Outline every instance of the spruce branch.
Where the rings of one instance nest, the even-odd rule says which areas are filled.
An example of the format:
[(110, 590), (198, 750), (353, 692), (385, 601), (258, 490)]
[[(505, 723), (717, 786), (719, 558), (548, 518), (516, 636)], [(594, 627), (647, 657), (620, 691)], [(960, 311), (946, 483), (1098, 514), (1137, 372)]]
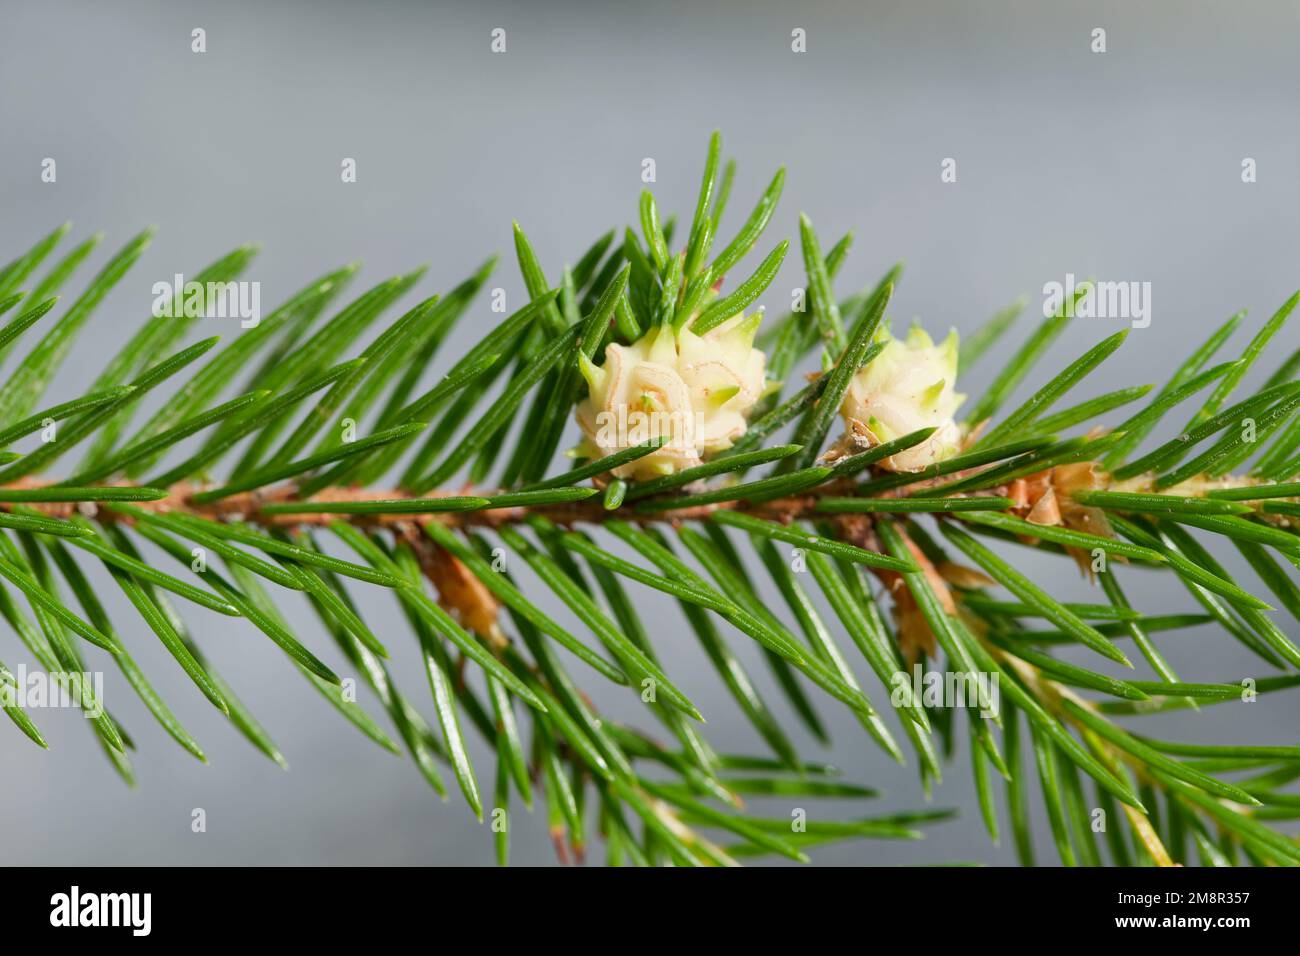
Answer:
[[(632, 228), (604, 233), (567, 268), (550, 273), (517, 222), (513, 245), (529, 300), (450, 364), (438, 355), (497, 266), (495, 257), (454, 287), (383, 318), (423, 280), (423, 268), (384, 280), (344, 303), (357, 264), (327, 272), (231, 341), (181, 345), (211, 304), (182, 297), (139, 327), (80, 397), (39, 408), (73, 341), (152, 240), (151, 229), (130, 240), (62, 312), (56, 299), (100, 240), (93, 236), (43, 272), (70, 227), (59, 227), (0, 269), (0, 360), (44, 329), (0, 383), (0, 615), (40, 668), (72, 675), (110, 658), (165, 731), (197, 760), (207, 756), (149, 683), (73, 551), (93, 557), (192, 684), (262, 754), (285, 765), (276, 743), (205, 656), (176, 608), (243, 618), (284, 651), (297, 671), (359, 732), (386, 751), (409, 754), (429, 787), (446, 797), (448, 771), (471, 813), (492, 825), (499, 862), (507, 861), (512, 803), (542, 803), (560, 859), (582, 860), (597, 833), (612, 864), (728, 865), (768, 853), (803, 862), (817, 846), (849, 839), (915, 839), (950, 810), (848, 819), (765, 817), (747, 801), (794, 808), (820, 796), (870, 800), (876, 792), (809, 758), (781, 715), (793, 713), (804, 736), (826, 742), (822, 708), (847, 706), (873, 743), (936, 788), (964, 718), (980, 817), (998, 839), (997, 775), (1005, 778), (1013, 846), (1031, 865), (1030, 790), (1040, 792), (1057, 856), (1068, 865), (1300, 863), (1300, 844), (1276, 825), (1294, 818), (1300, 751), (1293, 742), (1228, 745), (1157, 739), (1132, 726), (1144, 714), (1204, 707), (1297, 687), (1300, 652), (1282, 621), (1300, 622), (1300, 386), (1293, 352), (1253, 395), (1238, 396), (1250, 369), (1273, 352), (1298, 296), (1257, 329), (1239, 359), (1206, 368), (1245, 320), (1234, 315), (1163, 384), (1126, 387), (1060, 407), (1127, 339), (1120, 332), (1078, 356), (1015, 407), (1008, 405), (1068, 324), (1086, 287), (1034, 331), (956, 423), (955, 373), (999, 352), (1025, 301), (1000, 311), (960, 349), (917, 330), (894, 340), (887, 317), (902, 265), (850, 296), (836, 295), (853, 236), (824, 249), (809, 217), (799, 219), (808, 306), (767, 325), (744, 313), (772, 284), (789, 249), (782, 239), (749, 266), (785, 184), (781, 168), (733, 238), (714, 254), (735, 171), (715, 133), (683, 244), (674, 252), (675, 222), (644, 192)], [(703, 709), (675, 680), (686, 668), (655, 646), (664, 625), (643, 618), (636, 595), (643, 587), (670, 597), (767, 755), (717, 753), (706, 738)], [(637, 362), (689, 377), (708, 367), (698, 443), (670, 430), (599, 442), (587, 410), (659, 406), (676, 384), (622, 396)], [(1276, 673), (1184, 681), (1163, 646), (1167, 636), (1210, 622)], [(426, 709), (361, 613), (351, 588), (385, 588), (405, 615), (429, 685)], [(1013, 558), (1023, 549), (1075, 562), (1097, 586), (1096, 601), (1060, 602)], [(99, 699), (81, 694), (92, 730), (116, 771), (131, 783), (131, 737)], [(1150, 615), (1129, 598), (1148, 574), (1175, 575), (1192, 600), (1190, 612)], [(945, 670), (969, 689), (994, 680), (1002, 699), (933, 700), (911, 683), (912, 665)], [(204, 289), (240, 281), (258, 252), (242, 245), (195, 275)], [(0, 664), (0, 706), (28, 740), (46, 746), (35, 720), (17, 701), (15, 672)], [(279, 608), (283, 589), (304, 595), (332, 647), (297, 629)], [(1213, 385), (1176, 439), (1139, 453), (1160, 421)], [(603, 702), (635, 694), (657, 732), (603, 716)], [(755, 641), (782, 705), (776, 706), (732, 645)], [(388, 720), (385, 725), (339, 686), (348, 673), (362, 677)], [(584, 437), (569, 468), (554, 465), (575, 410)], [(1263, 586), (1261, 597), (1224, 568), (1223, 555), (1241, 555)], [(881, 419), (880, 395), (918, 411), (905, 428)], [(895, 384), (912, 370), (947, 370), (916, 393)], [(1140, 411), (1108, 429), (1098, 419), (1153, 394)], [(471, 738), (476, 734), (496, 761), (488, 787)], [(818, 370), (799, 383), (793, 370), (821, 346)], [(163, 402), (142, 425), (134, 416), (151, 389)], [(48, 472), (77, 446), (84, 456), (59, 479)], [(152, 562), (159, 550), (178, 562), (168, 572)]]

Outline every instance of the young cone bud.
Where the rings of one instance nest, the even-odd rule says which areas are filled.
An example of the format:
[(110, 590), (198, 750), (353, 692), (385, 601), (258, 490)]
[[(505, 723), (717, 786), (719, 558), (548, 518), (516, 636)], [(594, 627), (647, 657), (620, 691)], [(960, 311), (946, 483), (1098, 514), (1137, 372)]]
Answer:
[(960, 449), (961, 435), (953, 416), (966, 397), (954, 390), (958, 361), (958, 339), (955, 330), (937, 347), (923, 329), (915, 325), (903, 341), (884, 333), (888, 341), (883, 351), (853, 377), (840, 409), (853, 440), (869, 448), (930, 426), (937, 429), (928, 440), (880, 461), (880, 468), (897, 472), (916, 471), (955, 454)]
[(660, 437), (668, 440), (654, 452), (614, 470), (617, 478), (647, 479), (672, 474), (701, 463), (711, 454), (727, 449), (746, 432), (748, 412), (767, 390), (764, 353), (752, 346), (760, 317), (739, 314), (700, 336), (685, 328), (676, 333), (671, 325), (660, 325), (629, 346), (610, 344), (603, 365), (582, 364), (590, 395), (577, 406), (576, 417), (585, 437), (580, 454), (599, 458)]

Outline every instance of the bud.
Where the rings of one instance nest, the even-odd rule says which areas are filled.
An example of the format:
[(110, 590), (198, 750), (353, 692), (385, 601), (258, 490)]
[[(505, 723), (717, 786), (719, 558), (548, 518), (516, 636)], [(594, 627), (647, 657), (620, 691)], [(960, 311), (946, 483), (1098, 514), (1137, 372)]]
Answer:
[(885, 347), (876, 358), (854, 375), (840, 409), (853, 441), (868, 448), (930, 426), (937, 429), (926, 441), (880, 461), (878, 466), (893, 472), (912, 472), (954, 455), (961, 447), (961, 434), (953, 416), (966, 397), (954, 391), (958, 362), (958, 337), (955, 329), (938, 347), (920, 326), (913, 326), (905, 341), (889, 336)]
[(677, 331), (669, 324), (655, 327), (630, 346), (609, 344), (602, 367), (582, 358), (581, 371), (589, 386), (589, 396), (577, 406), (576, 417), (585, 437), (577, 453), (586, 457), (600, 457), (661, 437), (667, 442), (653, 452), (614, 470), (616, 477), (643, 480), (675, 473), (703, 462), (709, 455), (727, 449), (746, 432), (748, 411), (767, 393), (764, 353), (752, 345), (762, 315), (737, 315), (700, 336), (687, 329)]

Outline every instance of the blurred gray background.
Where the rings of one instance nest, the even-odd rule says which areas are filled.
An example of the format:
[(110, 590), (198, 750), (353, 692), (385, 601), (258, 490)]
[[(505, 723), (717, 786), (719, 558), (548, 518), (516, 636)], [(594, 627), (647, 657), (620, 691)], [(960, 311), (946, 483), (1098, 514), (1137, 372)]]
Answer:
[[(1153, 317), (1086, 387), (1092, 393), (1164, 378), (1210, 328), (1244, 305), (1252, 311), (1233, 353), (1300, 281), (1300, 127), (1295, 123), (1297, 3), (719, 2), (646, 3), (4, 2), (0, 22), (0, 258), (9, 259), (63, 219), (109, 235), (69, 293), (143, 224), (161, 226), (151, 249), (101, 307), (59, 377), (50, 400), (73, 397), (148, 314), (153, 282), (192, 272), (244, 240), (266, 244), (248, 277), (262, 282), (263, 310), (327, 269), (361, 257), (364, 283), (428, 262), (421, 295), (450, 287), (493, 250), (505, 256), (495, 281), (520, 301), (509, 230), (512, 217), (525, 226), (552, 277), (604, 229), (635, 222), (641, 158), (656, 158), (660, 206), (689, 214), (709, 131), (717, 128), (740, 165), (725, 234), (737, 226), (778, 163), (790, 166), (785, 196), (762, 249), (795, 232), (797, 212), (807, 211), (827, 244), (850, 227), (858, 238), (839, 285), (844, 292), (872, 281), (898, 258), (908, 265), (892, 314), (967, 333), (1022, 292), (1033, 302), (1018, 331), (1028, 335), (1044, 284), (1068, 273), (1153, 283)], [(130, 648), (212, 761), (202, 766), (168, 739), (114, 672), (106, 696), (137, 741), (139, 789), (127, 791), (73, 712), (36, 712), (52, 750), (43, 754), (5, 726), (0, 833), (7, 864), (489, 864), (493, 841), (458, 798), (440, 804), (409, 763), (375, 748), (322, 702), (270, 643), (245, 623), (190, 613), (194, 635), (289, 757), (287, 774), (250, 748), (197, 693), (103, 577), (97, 578)], [(932, 806), (965, 808), (961, 819), (930, 828), (923, 843), (856, 842), (816, 853), (819, 863), (1013, 862), (1009, 845), (991, 846), (978, 823), (963, 742)], [(886, 792), (870, 804), (807, 803), (812, 814), (876, 813), (922, 805), (914, 768), (893, 766), (839, 705), (816, 698), (836, 744), (825, 752), (787, 723), (807, 752)], [(721, 750), (762, 753), (670, 603), (643, 598), (666, 668), (707, 712), (709, 739)], [(1149, 721), (1149, 732), (1191, 740), (1294, 744), (1300, 697), (1290, 694)], [(1260, 669), (1215, 627), (1158, 637), (1184, 680), (1240, 679)], [(364, 603), (409, 696), (432, 716), (412, 637), (393, 603), (367, 592)], [(1152, 613), (1192, 607), (1171, 579), (1129, 574), (1129, 596)], [(1040, 372), (1049, 372), (1125, 322), (1080, 319), (1051, 350)], [(544, 815), (515, 813), (514, 861), (549, 863)], [(1088, 600), (1090, 590), (1064, 560), (1020, 561), (1057, 594)], [(444, 350), (432, 379), (494, 319), (481, 299)], [(304, 603), (286, 604), (311, 646), (341, 665)], [(781, 313), (802, 272), (793, 254), (766, 299)], [(746, 638), (729, 634), (777, 709), (786, 712)], [(1253, 379), (1269, 374), (1297, 341), (1289, 330)], [(14, 636), (0, 633), (0, 658), (13, 667), (24, 655)], [(636, 707), (605, 693), (597, 699), (614, 714), (637, 717)], [(961, 388), (975, 393), (996, 371), (987, 360)], [(208, 320), (194, 334), (239, 334), (228, 320)], [(1056, 860), (1036, 805), (1040, 861)], [(507, 29), (508, 53), (489, 53), (491, 28)], [(480, 781), (490, 793), (493, 762), (476, 748)], [(359, 182), (340, 183), (341, 158), (356, 158)], [(958, 160), (958, 182), (939, 183), (943, 158)], [(1092, 28), (1107, 29), (1107, 53), (1089, 52)], [(58, 161), (57, 184), (40, 182), (42, 158)], [(1258, 183), (1241, 183), (1242, 158), (1258, 161)], [(194, 807), (207, 810), (208, 833), (190, 833)], [(192, 28), (207, 30), (207, 53), (190, 52)], [(793, 28), (807, 30), (808, 53), (790, 52)], [(786, 817), (790, 801), (759, 805)]]

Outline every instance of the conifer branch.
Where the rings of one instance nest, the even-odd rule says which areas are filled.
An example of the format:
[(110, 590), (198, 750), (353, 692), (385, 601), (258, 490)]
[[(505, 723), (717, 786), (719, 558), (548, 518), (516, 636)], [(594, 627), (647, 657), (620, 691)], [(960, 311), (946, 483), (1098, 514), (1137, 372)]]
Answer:
[[(261, 753), (284, 764), (271, 736), (206, 659), (177, 609), (243, 618), (285, 652), (293, 668), (367, 739), (411, 759), (432, 790), (445, 796), (448, 772), (474, 816), (491, 820), (499, 861), (508, 859), (510, 803), (543, 801), (560, 859), (581, 859), (598, 833), (611, 863), (727, 865), (769, 853), (804, 862), (818, 845), (845, 839), (915, 839), (947, 810), (840, 820), (758, 816), (746, 799), (870, 798), (874, 792), (807, 758), (731, 644), (756, 641), (787, 710), (813, 740), (827, 739), (819, 709), (845, 705), (880, 749), (934, 787), (964, 718), (981, 818), (998, 838), (996, 776), (1005, 778), (1013, 840), (1022, 863), (1033, 863), (1029, 790), (1040, 792), (1058, 857), (1067, 864), (1300, 863), (1300, 844), (1277, 825), (1294, 817), (1300, 750), (1291, 742), (1229, 746), (1154, 739), (1133, 726), (1143, 714), (1215, 705), (1299, 685), (1300, 651), (1285, 629), (1300, 620), (1300, 386), (1292, 353), (1253, 395), (1237, 396), (1250, 368), (1272, 353), (1300, 292), (1255, 331), (1239, 359), (1206, 367), (1245, 319), (1234, 315), (1159, 388), (1135, 385), (1057, 407), (1126, 342), (1121, 332), (1080, 355), (1018, 405), (1009, 404), (1088, 290), (1046, 318), (957, 424), (956, 372), (998, 352), (1024, 302), (997, 313), (961, 350), (918, 331), (894, 340), (887, 316), (902, 265), (850, 297), (836, 296), (852, 236), (824, 249), (808, 216), (799, 221), (808, 308), (759, 327), (745, 312), (773, 282), (789, 247), (780, 241), (748, 268), (785, 183), (780, 169), (732, 241), (713, 254), (733, 173), (714, 135), (688, 234), (674, 253), (674, 225), (644, 193), (632, 229), (608, 232), (552, 277), (519, 225), (513, 238), (529, 301), (450, 364), (438, 353), (495, 268), (495, 258), (444, 294), (423, 298), (355, 351), (354, 346), (424, 276), (421, 269), (379, 283), (339, 307), (357, 265), (326, 273), (231, 341), (180, 345), (223, 286), (240, 281), (257, 250), (243, 245), (198, 274), (201, 284), (147, 320), (79, 399), (40, 406), (73, 340), (152, 240), (149, 230), (132, 239), (62, 312), (55, 299), (98, 240), (83, 243), (34, 279), (69, 230), (60, 226), (0, 270), (0, 361), (43, 329), (0, 384), (0, 613), (27, 654), (49, 673), (78, 674), (111, 659), (162, 727), (197, 760), (205, 753), (149, 684), (74, 554), (98, 563), (199, 692)], [(663, 658), (634, 597), (642, 587), (670, 596), (768, 755), (718, 754), (706, 740), (699, 707), (674, 680), (684, 662)], [(1184, 681), (1161, 646), (1169, 634), (1210, 622), (1276, 674)], [(428, 680), (429, 707), (420, 706), (351, 595), (358, 586), (388, 589), (407, 619)], [(1024, 549), (1074, 562), (1099, 588), (1095, 602), (1060, 602), (1010, 557)], [(596, 411), (681, 410), (688, 394), (692, 424), (607, 440), (597, 434)], [(1153, 616), (1131, 602), (1139, 574), (1173, 574), (1193, 601), (1186, 612)], [(131, 782), (130, 737), (99, 699), (79, 697), (115, 771)], [(913, 663), (1001, 696), (936, 701), (911, 681)], [(0, 663), (0, 705), (21, 734), (46, 746), (11, 670)], [(299, 634), (277, 607), (280, 589), (304, 594), (332, 645)], [(658, 733), (603, 718), (598, 700), (636, 693)], [(1156, 425), (1209, 388), (1178, 438), (1138, 454)], [(764, 371), (785, 379), (820, 347), (821, 369), (802, 384), (765, 387)], [(340, 690), (341, 673), (363, 678), (387, 722)], [(1264, 598), (1224, 568), (1222, 554), (1241, 555), (1264, 587)], [(486, 789), (466, 732), (481, 736), (498, 763)], [(567, 471), (553, 465), (575, 413), (583, 438)], [(1139, 411), (1109, 429), (1097, 419), (1155, 392)], [(164, 400), (143, 425), (135, 420), (141, 398), (156, 389)], [(916, 371), (938, 373), (919, 390), (897, 384)], [(914, 404), (905, 428), (886, 420), (901, 402)]]

